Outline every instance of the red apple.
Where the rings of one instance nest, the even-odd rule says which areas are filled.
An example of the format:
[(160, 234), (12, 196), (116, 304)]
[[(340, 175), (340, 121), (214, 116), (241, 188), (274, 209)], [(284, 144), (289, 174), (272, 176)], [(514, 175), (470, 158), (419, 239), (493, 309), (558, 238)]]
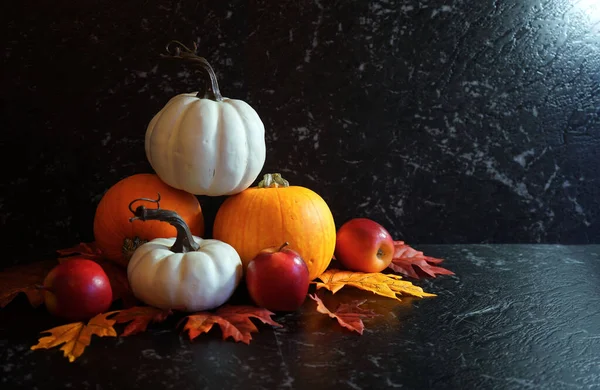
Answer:
[(345, 267), (350, 270), (354, 271), (374, 273), (382, 271), (389, 266), (392, 260), (394, 252), (394, 243), (392, 238), (388, 231), (380, 224), (368, 218), (354, 218), (343, 224), (339, 229), (336, 235), (335, 258)]
[(302, 305), (307, 295), (310, 282), (308, 268), (305, 262), (297, 252), (287, 247), (287, 242), (278, 248), (267, 248), (258, 253), (249, 263), (245, 275), (246, 285), (251, 298), (255, 304), (274, 312), (281, 311), (294, 311)]
[(72, 258), (56, 266), (46, 275), (43, 285), (45, 306), (52, 315), (71, 321), (80, 321), (89, 319), (94, 316), (108, 310), (112, 302), (112, 291), (109, 279), (101, 266), (94, 261), (82, 258)]

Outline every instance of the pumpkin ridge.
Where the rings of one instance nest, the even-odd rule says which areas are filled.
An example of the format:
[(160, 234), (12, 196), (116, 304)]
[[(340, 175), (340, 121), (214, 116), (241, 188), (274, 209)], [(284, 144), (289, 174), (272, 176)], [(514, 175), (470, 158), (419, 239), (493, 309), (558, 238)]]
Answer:
[[(307, 191), (302, 190), (298, 192), (303, 195), (304, 199), (305, 198), (309, 201), (307, 202), (313, 210), (314, 215), (317, 215), (319, 220), (319, 224), (320, 232), (324, 232), (322, 222), (320, 219), (321, 215), (318, 211), (314, 204), (313, 200), (310, 195)], [(312, 259), (311, 270), (315, 267), (315, 263), (319, 264), (321, 261), (322, 253), (319, 253), (319, 258)], [(322, 246), (324, 245), (320, 245), (320, 250), (319, 252), (323, 251)], [(304, 260), (308, 262), (309, 259)]]
[[(95, 220), (96, 230), (95, 237), (99, 235), (99, 239), (96, 239), (102, 249), (103, 254), (109, 256), (109, 258), (116, 258), (121, 256), (115, 252), (117, 250), (110, 245), (113, 241), (123, 243), (124, 238), (127, 236), (127, 231), (119, 222), (117, 214), (121, 214), (118, 212), (114, 215), (110, 214), (109, 216), (101, 219)], [(97, 214), (103, 214), (108, 212), (106, 210), (110, 209), (110, 205), (108, 204), (108, 200), (104, 199), (108, 191), (106, 191), (98, 207)]]
[(152, 166), (152, 154), (151, 149), (152, 151), (151, 144), (152, 144), (151, 140), (155, 129), (160, 120), (164, 114), (164, 109), (161, 109), (150, 121), (145, 136), (145, 149), (146, 155), (151, 166)]
[(147, 145), (146, 152), (147, 158), (152, 166), (152, 158), (151, 147), (152, 143), (151, 139), (155, 132), (155, 130), (168, 108), (175, 103), (175, 101), (179, 99), (179, 95), (170, 99), (166, 104), (156, 115), (151, 121), (150, 124), (154, 121), (154, 123), (152, 127), (148, 129), (145, 136), (146, 140), (145, 144)]
[(140, 252), (144, 251), (142, 257), (141, 255), (138, 261), (130, 265), (128, 263), (127, 273), (128, 271), (128, 276), (135, 271), (135, 269), (139, 266), (143, 259), (146, 254), (146, 251), (145, 253), (147, 247), (140, 247)]
[[(219, 108), (216, 122), (214, 126), (217, 130), (216, 133), (216, 140), (217, 146), (214, 150), (222, 150), (223, 139), (225, 132), (219, 127), (222, 125), (223, 121), (224, 110)], [(214, 169), (212, 177), (209, 185), (208, 186), (207, 192), (212, 192), (215, 184), (216, 178), (221, 172), (217, 173), (217, 169), (221, 166), (221, 157), (219, 157), (216, 164), (214, 165)]]
[[(239, 129), (240, 129), (236, 138), (238, 138), (238, 145), (243, 137), (245, 146), (242, 152), (241, 148), (236, 148), (236, 154), (241, 154), (240, 152), (244, 153), (243, 160), (244, 164), (244, 168), (242, 169), (236, 164), (237, 168), (236, 171), (243, 171), (242, 175), (237, 178), (236, 183), (233, 187), (230, 193), (235, 193), (240, 191), (238, 189), (243, 182), (247, 173), (248, 162), (250, 157), (250, 153), (248, 143), (248, 135), (246, 132), (251, 125), (247, 123), (244, 119), (244, 117), (240, 111), (239, 107), (234, 103), (233, 99), (225, 99), (222, 104), (229, 106), (234, 114), (235, 112), (235, 117), (239, 122), (239, 126), (234, 126)], [(226, 110), (222, 110), (223, 113)], [(231, 118), (230, 121), (234, 121)]]
[[(214, 251), (202, 251), (202, 258), (194, 259), (201, 263), (202, 273), (207, 274), (223, 274), (224, 269), (221, 265), (225, 262), (217, 261), (209, 261), (215, 255)], [(210, 280), (205, 280), (204, 283), (198, 285), (198, 288), (203, 290), (207, 292), (212, 291), (219, 290), (220, 286), (215, 284)], [(215, 304), (214, 303), (213, 298), (211, 298), (211, 305)]]
[[(172, 301), (174, 296), (172, 289), (166, 288), (169, 285), (163, 281), (163, 275), (167, 275), (169, 270), (172, 266), (172, 262), (178, 265), (179, 267), (185, 258), (185, 253), (173, 252), (175, 253), (168, 253), (165, 257), (155, 262), (159, 264), (153, 268), (154, 272), (151, 277), (152, 284), (161, 290), (159, 291), (154, 291), (155, 295), (159, 295), (163, 300), (167, 297), (167, 301)], [(148, 253), (152, 254), (153, 250)]]
[[(153, 250), (161, 248), (159, 244), (151, 244), (141, 249), (146, 251), (141, 253), (138, 261), (134, 263), (131, 269), (128, 264), (128, 275), (130, 275), (137, 279), (139, 278), (138, 273), (134, 272), (137, 268), (141, 266), (145, 263), (152, 260), (151, 254)], [(133, 292), (136, 297), (137, 298), (143, 301), (147, 299), (147, 295), (146, 292), (141, 292), (142, 297), (137, 295), (141, 293), (133, 289), (133, 285), (137, 285), (133, 279), (130, 283)], [(154, 275), (146, 275), (146, 283), (154, 284)]]
[[(283, 239), (284, 241), (288, 241), (286, 228), (284, 210), (283, 205), (281, 199), (281, 195), (277, 187), (273, 189), (276, 192), (278, 201), (279, 208), (279, 212), (281, 219), (281, 227), (283, 234)], [(297, 247), (298, 243), (293, 243), (291, 244)]]
[[(202, 101), (201, 100), (193, 101), (188, 103), (183, 111), (179, 115), (174, 125), (171, 130), (169, 137), (167, 150), (168, 156), (166, 160), (170, 163), (170, 165), (173, 170), (171, 173), (171, 177), (175, 178), (176, 187), (181, 188), (182, 181), (180, 177), (181, 172), (185, 172), (185, 170), (177, 170), (176, 167), (180, 165), (175, 161), (176, 152), (180, 152), (179, 141), (180, 138), (179, 135), (183, 126), (180, 125), (185, 122), (186, 116), (191, 112), (191, 108), (197, 103)], [(176, 144), (177, 148), (174, 148)]]
[[(248, 217), (253, 217), (252, 213), (255, 209), (252, 206), (255, 201), (260, 197), (258, 191), (252, 191), (247, 194), (252, 195), (252, 196), (248, 202), (248, 206), (246, 208), (246, 212), (243, 219), (240, 220), (244, 221), (249, 221)], [(241, 236), (240, 241), (242, 246), (241, 249), (241, 253), (245, 253), (245, 241), (247, 229), (241, 229)]]
[[(257, 198), (259, 201), (258, 207), (252, 209), (255, 214), (253, 220), (258, 222), (253, 223), (255, 231), (250, 237), (255, 237), (262, 238), (261, 231), (263, 224), (260, 223), (262, 218), (261, 214), (261, 210), (263, 210), (263, 205), (267, 200), (267, 204), (271, 202), (271, 200), (268, 196), (268, 193), (261, 194), (257, 191)], [(245, 265), (247, 266), (248, 264), (258, 252), (254, 253), (248, 251), (249, 257)], [(269, 242), (267, 244), (262, 246), (269, 246)], [(263, 195), (259, 197), (258, 195)], [(252, 248), (252, 245), (249, 247)]]
[[(308, 199), (311, 205), (316, 212), (318, 223), (319, 221), (320, 232), (325, 232), (324, 219), (326, 216), (322, 214), (323, 208), (316, 205), (314, 201), (315, 196), (322, 200), (325, 205), (328, 205), (323, 198), (316, 192), (313, 193), (307, 192), (311, 190), (307, 190), (302, 192)], [(325, 253), (326, 247), (325, 245), (320, 245), (320, 255), (321, 255), (318, 259), (314, 259), (320, 264), (319, 269), (323, 266), (323, 263), (327, 261), (327, 253)], [(319, 274), (323, 272), (325, 270), (320, 270)], [(311, 269), (312, 270), (316, 269), (313, 266)], [(313, 279), (319, 275), (315, 275), (312, 279)], [(329, 218), (329, 216), (326, 217)]]
[[(182, 257), (181, 261), (179, 261), (177, 267), (177, 271), (179, 275), (180, 280), (185, 280), (185, 275), (189, 274), (191, 268), (188, 261), (187, 257)], [(164, 262), (167, 259), (163, 259)]]
[(239, 192), (241, 186), (243, 186), (247, 181), (251, 172), (248, 169), (249, 162), (251, 157), (250, 154), (250, 146), (249, 139), (248, 130), (252, 128), (252, 125), (246, 116), (242, 114), (240, 105), (233, 99), (227, 99), (222, 102), (231, 106), (233, 110), (239, 118), (242, 124), (241, 128), (245, 130), (241, 131), (243, 134), (245, 139), (244, 158), (244, 167), (242, 176), (239, 179), (234, 187), (231, 192), (235, 193)]

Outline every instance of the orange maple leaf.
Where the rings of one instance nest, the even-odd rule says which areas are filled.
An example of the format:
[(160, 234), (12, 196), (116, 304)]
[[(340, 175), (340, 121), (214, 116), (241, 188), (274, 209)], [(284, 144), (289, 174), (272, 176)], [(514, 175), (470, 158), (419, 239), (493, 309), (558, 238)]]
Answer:
[(436, 294), (425, 293), (422, 288), (414, 285), (410, 282), (402, 280), (402, 277), (394, 274), (370, 273), (347, 271), (336, 269), (329, 269), (318, 277), (323, 282), (315, 282), (317, 289), (321, 288), (325, 288), (329, 290), (334, 294), (345, 286), (352, 286), (363, 290), (370, 291), (378, 295), (400, 300), (398, 296), (404, 294), (419, 297), (432, 297)]
[(388, 267), (394, 271), (401, 273), (409, 277), (417, 279), (420, 277), (417, 270), (429, 276), (434, 278), (438, 275), (454, 275), (454, 272), (435, 265), (442, 263), (443, 259), (436, 258), (424, 255), (423, 251), (418, 251), (401, 241), (394, 241), (395, 250), (391, 264)]
[(249, 318), (254, 318), (258, 319), (264, 323), (277, 327), (283, 326), (270, 318), (273, 313), (268, 310), (252, 306), (239, 306), (225, 305), (218, 309), (215, 313), (205, 312), (201, 312), (187, 316), (182, 320), (187, 320), (184, 329), (192, 340), (199, 336), (200, 334), (209, 332), (215, 323), (220, 326), (224, 340), (231, 336), (237, 342), (242, 342), (248, 344), (252, 338), (250, 333), (259, 331)]
[(30, 303), (33, 307), (37, 307), (44, 302), (43, 291), (38, 287), (43, 284), (44, 278), (51, 269), (58, 264), (56, 260), (48, 260), (29, 264), (16, 266), (6, 269), (0, 273), (0, 308), (4, 308), (7, 305), (20, 293), (25, 293)]
[(172, 314), (172, 310), (164, 310), (149, 306), (136, 306), (128, 309), (119, 311), (117, 315), (113, 319), (118, 323), (123, 323), (130, 322), (125, 328), (121, 336), (127, 336), (146, 331), (148, 325), (152, 322), (156, 323), (165, 321), (167, 317)]
[(361, 318), (369, 318), (379, 315), (370, 310), (359, 307), (366, 302), (366, 300), (358, 301), (354, 301), (348, 304), (340, 304), (336, 310), (332, 312), (328, 309), (320, 298), (315, 294), (309, 294), (309, 297), (317, 302), (317, 311), (320, 313), (325, 314), (332, 318), (336, 319), (341, 326), (356, 332), (362, 335), (364, 330), (364, 324)]
[(59, 326), (40, 333), (50, 333), (50, 336), (41, 337), (38, 344), (31, 347), (31, 350), (44, 349), (49, 349), (64, 344), (60, 349), (64, 352), (64, 356), (71, 362), (81, 356), (85, 349), (91, 342), (92, 335), (96, 335), (100, 337), (108, 336), (115, 337), (118, 335), (113, 327), (115, 321), (106, 317), (115, 313), (110, 311), (109, 313), (99, 314), (89, 320), (87, 324), (83, 322), (77, 322)]

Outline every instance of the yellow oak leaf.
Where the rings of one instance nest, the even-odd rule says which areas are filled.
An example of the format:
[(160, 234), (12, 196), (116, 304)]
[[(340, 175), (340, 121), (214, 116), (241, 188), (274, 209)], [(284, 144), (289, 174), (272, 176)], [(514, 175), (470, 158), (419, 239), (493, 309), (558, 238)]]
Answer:
[(329, 269), (318, 277), (322, 282), (315, 282), (317, 289), (322, 288), (329, 290), (334, 294), (345, 286), (350, 286), (375, 293), (382, 296), (400, 300), (399, 295), (409, 295), (417, 297), (432, 297), (437, 295), (424, 292), (422, 288), (414, 285), (411, 282), (402, 280), (401, 276), (393, 274), (355, 272), (336, 269)]
[(115, 320), (106, 318), (116, 312), (110, 312), (97, 315), (89, 320), (87, 324), (83, 322), (77, 322), (59, 326), (40, 333), (50, 333), (50, 336), (41, 337), (38, 344), (31, 347), (31, 350), (52, 348), (64, 344), (60, 349), (64, 352), (64, 356), (71, 362), (81, 356), (85, 349), (91, 342), (92, 335), (96, 335), (100, 337), (109, 336), (116, 337), (117, 333), (113, 327)]

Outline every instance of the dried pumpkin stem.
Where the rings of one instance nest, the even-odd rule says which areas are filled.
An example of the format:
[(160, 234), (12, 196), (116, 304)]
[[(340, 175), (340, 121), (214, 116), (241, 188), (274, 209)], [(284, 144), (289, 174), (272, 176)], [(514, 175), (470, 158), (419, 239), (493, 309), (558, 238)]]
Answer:
[[(218, 84), (216, 75), (212, 67), (207, 60), (207, 59), (196, 54), (197, 48), (197, 44), (194, 42), (192, 50), (177, 40), (167, 43), (166, 50), (169, 54), (169, 55), (160, 54), (164, 58), (181, 59), (186, 60), (199, 65), (208, 74), (209, 80), (204, 90), (200, 90), (196, 96), (199, 98), (204, 98), (219, 101), (223, 100)], [(173, 48), (170, 46), (176, 46)]]
[(153, 200), (146, 198), (140, 198), (130, 202), (129, 209), (133, 212), (134, 217), (130, 218), (130, 222), (138, 219), (143, 221), (154, 220), (166, 222), (174, 226), (177, 231), (176, 239), (170, 250), (177, 253), (184, 253), (199, 250), (199, 245), (195, 240), (186, 222), (174, 211), (157, 208), (158, 209), (149, 209), (144, 206), (138, 206), (134, 211), (132, 208), (133, 203), (137, 201), (152, 201), (158, 203), (158, 200)]
[(260, 181), (258, 185), (259, 188), (270, 188), (285, 187), (289, 187), (289, 182), (282, 177), (280, 173), (268, 173), (263, 176), (263, 180)]

